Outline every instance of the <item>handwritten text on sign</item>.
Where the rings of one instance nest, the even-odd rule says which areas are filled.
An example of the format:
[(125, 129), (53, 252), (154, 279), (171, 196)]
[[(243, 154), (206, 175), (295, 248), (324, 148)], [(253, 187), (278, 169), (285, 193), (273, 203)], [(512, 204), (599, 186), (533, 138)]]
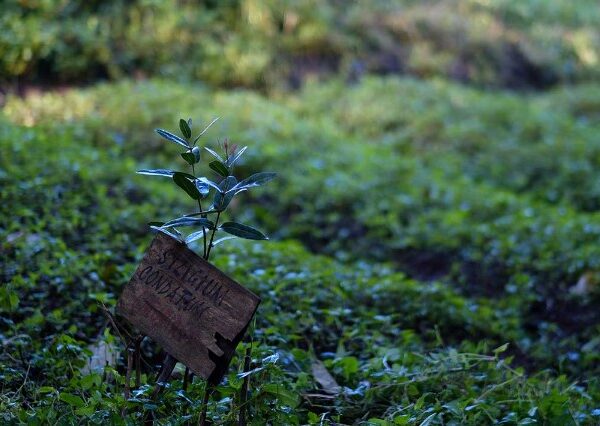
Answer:
[(144, 258), (119, 299), (117, 310), (135, 326), (160, 344), (167, 352), (186, 365), (195, 373), (214, 382), (220, 380), (260, 301), (258, 297), (231, 279), (191, 251), (183, 244), (163, 234), (157, 234)]

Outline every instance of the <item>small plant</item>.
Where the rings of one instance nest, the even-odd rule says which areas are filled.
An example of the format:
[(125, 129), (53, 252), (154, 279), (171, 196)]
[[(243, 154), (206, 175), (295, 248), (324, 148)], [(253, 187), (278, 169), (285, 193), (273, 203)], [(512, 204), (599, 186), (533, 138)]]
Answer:
[[(270, 172), (262, 172), (254, 174), (240, 181), (234, 175), (234, 167), (246, 150), (247, 146), (238, 149), (238, 145), (231, 145), (227, 139), (220, 145), (222, 155), (207, 146), (203, 148), (214, 158), (209, 164), (210, 169), (219, 178), (215, 181), (205, 176), (196, 176), (196, 167), (201, 159), (201, 150), (196, 144), (207, 131), (218, 119), (214, 119), (193, 139), (192, 120), (180, 119), (179, 126), (182, 137), (162, 129), (155, 130), (163, 138), (180, 146), (186, 150), (179, 155), (191, 168), (191, 173), (162, 169), (144, 169), (136, 172), (145, 175), (169, 177), (190, 197), (197, 202), (198, 211), (166, 222), (151, 222), (150, 227), (187, 244), (203, 239), (203, 258), (208, 260), (213, 247), (225, 241), (236, 237), (255, 240), (264, 240), (268, 239), (262, 232), (250, 226), (232, 221), (221, 223), (222, 215), (236, 195), (251, 188), (260, 186), (274, 178), (277, 174)], [(198, 229), (185, 236), (178, 230), (182, 227), (190, 227)], [(215, 236), (219, 230), (230, 235), (215, 240)], [(203, 200), (212, 200), (208, 208), (203, 209)]]

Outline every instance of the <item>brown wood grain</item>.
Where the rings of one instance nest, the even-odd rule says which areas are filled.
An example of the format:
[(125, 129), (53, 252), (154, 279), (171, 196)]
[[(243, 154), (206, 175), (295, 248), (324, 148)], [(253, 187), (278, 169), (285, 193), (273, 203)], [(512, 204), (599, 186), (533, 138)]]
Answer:
[(260, 302), (260, 298), (233, 280), (190, 250), (183, 244), (159, 232), (154, 239), (142, 261), (118, 301), (117, 312), (164, 348), (168, 353), (187, 366), (196, 374), (214, 383), (218, 383), (227, 369), (235, 348), (242, 338)]

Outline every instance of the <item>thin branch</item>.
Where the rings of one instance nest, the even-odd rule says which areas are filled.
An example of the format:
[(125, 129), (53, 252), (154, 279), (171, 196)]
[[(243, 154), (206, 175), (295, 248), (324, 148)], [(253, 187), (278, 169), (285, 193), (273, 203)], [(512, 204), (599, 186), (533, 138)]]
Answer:
[(208, 260), (210, 255), (214, 238), (218, 225), (220, 217), (221, 212), (219, 211), (216, 218), (214, 228), (211, 235), (210, 242), (208, 246), (208, 250), (205, 257), (205, 260)]

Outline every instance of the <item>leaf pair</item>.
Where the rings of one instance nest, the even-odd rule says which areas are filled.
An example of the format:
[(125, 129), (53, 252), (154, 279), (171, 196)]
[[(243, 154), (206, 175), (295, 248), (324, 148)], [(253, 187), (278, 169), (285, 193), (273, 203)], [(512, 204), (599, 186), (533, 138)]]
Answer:
[(183, 240), (181, 233), (174, 227), (183, 226), (201, 226), (208, 229), (214, 229), (214, 223), (206, 218), (196, 218), (184, 216), (164, 223), (158, 222), (153, 222), (149, 223), (151, 228), (164, 233), (182, 242), (189, 243), (205, 236), (205, 231), (203, 230), (191, 233)]
[[(184, 216), (167, 222), (163, 224), (159, 222), (153, 222), (149, 225), (154, 229), (164, 232), (171, 228), (187, 226), (200, 226), (210, 230), (214, 230), (214, 224), (211, 220), (204, 218), (197, 218)], [(250, 226), (230, 221), (222, 224), (218, 229), (222, 230), (235, 237), (253, 240), (267, 240), (268, 238), (260, 231)], [(205, 236), (205, 232), (202, 230), (189, 234), (185, 241), (187, 244)], [(226, 237), (213, 242), (213, 246), (222, 242), (233, 237)], [(169, 231), (165, 233), (173, 236)]]
[[(184, 147), (188, 149), (195, 146), (200, 137), (219, 119), (219, 116), (210, 122), (204, 129), (194, 140), (190, 146), (189, 140), (192, 136), (192, 122), (191, 118), (187, 120), (180, 119), (179, 123), (179, 127), (181, 132), (185, 139), (182, 138), (166, 130), (162, 129), (155, 129), (156, 133), (165, 139)], [(198, 153), (198, 159), (199, 157), (199, 151)]]
[(230, 157), (225, 159), (215, 151), (207, 147), (204, 148), (212, 155), (217, 159), (209, 164), (211, 169), (212, 169), (221, 176), (226, 177), (231, 173), (232, 168), (240, 157), (241, 157), (248, 147), (244, 146), (240, 150)]
[[(164, 223), (160, 222), (150, 223), (151, 227), (172, 237), (182, 242), (190, 243), (201, 238), (206, 238), (209, 230), (211, 243), (207, 251), (205, 243), (205, 257), (209, 256), (211, 247), (233, 238), (241, 238), (253, 240), (264, 240), (268, 239), (262, 232), (250, 226), (231, 221), (226, 222), (219, 226), (219, 213), (225, 211), (235, 195), (250, 188), (259, 186), (269, 181), (275, 177), (275, 173), (266, 172), (254, 174), (239, 182), (232, 172), (234, 166), (248, 148), (245, 146), (236, 152), (236, 146), (230, 147), (226, 141), (224, 145), (225, 153), (224, 157), (206, 146), (205, 150), (215, 158), (208, 166), (222, 178), (219, 184), (205, 177), (197, 177), (191, 174), (165, 169), (143, 169), (138, 171), (139, 174), (166, 177), (170, 178), (194, 200), (199, 200), (209, 195), (211, 189), (215, 190), (213, 202), (208, 210), (190, 214)], [(192, 120), (179, 119), (179, 128), (183, 137), (178, 136), (164, 129), (156, 129), (157, 133), (165, 139), (185, 148), (185, 152), (181, 153), (181, 157), (193, 168), (201, 160), (200, 149), (195, 145), (199, 139), (219, 118), (215, 118), (192, 142)], [(177, 228), (188, 226), (196, 226), (202, 229), (191, 233), (184, 239)], [(213, 241), (215, 234), (219, 229), (230, 235)], [(207, 219), (207, 215), (217, 213), (216, 222)]]
[(204, 218), (198, 218), (185, 216), (167, 222), (159, 226), (162, 228), (169, 228), (181, 226), (201, 226), (208, 229), (214, 229), (214, 223), (208, 219)]

